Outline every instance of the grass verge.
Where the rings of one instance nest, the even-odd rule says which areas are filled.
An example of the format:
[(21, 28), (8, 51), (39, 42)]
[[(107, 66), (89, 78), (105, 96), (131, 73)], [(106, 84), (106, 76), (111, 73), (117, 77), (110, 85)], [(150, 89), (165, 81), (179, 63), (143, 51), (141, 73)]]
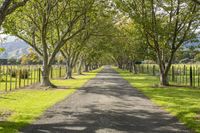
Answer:
[(24, 89), (9, 93), (0, 95), (0, 132), (3, 133), (13, 133), (17, 132), (23, 127), (31, 123), (37, 118), (48, 108), (67, 97), (71, 94), (75, 92), (76, 90), (82, 86), (90, 79), (95, 77), (96, 75), (100, 70), (100, 69), (94, 71), (87, 73), (86, 72), (84, 76), (75, 76), (75, 79), (67, 80), (53, 80), (53, 83), (57, 85), (58, 86), (65, 86), (68, 88), (66, 89), (50, 89), (46, 90), (34, 89)]
[(198, 89), (185, 88), (175, 87), (154, 87), (154, 85), (159, 83), (159, 79), (154, 76), (147, 75), (143, 74), (133, 74), (127, 71), (125, 71), (115, 68), (115, 70), (119, 72), (122, 77), (126, 80), (133, 86), (135, 87), (142, 92), (153, 101), (153, 102), (162, 107), (167, 111), (178, 118), (181, 122), (185, 123), (185, 125), (193, 131), (199, 133), (200, 133), (200, 90)]

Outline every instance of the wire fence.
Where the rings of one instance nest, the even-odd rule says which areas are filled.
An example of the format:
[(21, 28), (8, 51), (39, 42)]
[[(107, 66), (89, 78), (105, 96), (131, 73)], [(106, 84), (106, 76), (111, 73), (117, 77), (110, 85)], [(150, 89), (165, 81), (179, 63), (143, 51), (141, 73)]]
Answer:
[[(29, 65), (31, 66), (23, 65), (0, 65), (0, 93), (2, 92), (6, 92), (29, 86), (41, 82), (42, 74), (40, 65)], [(50, 74), (50, 78), (53, 79), (60, 78), (65, 76), (66, 67), (63, 65), (53, 65), (51, 68)]]
[[(171, 84), (175, 85), (184, 86), (196, 87), (200, 87), (200, 65), (186, 65), (182, 64), (178, 65), (179, 64), (176, 64), (172, 65), (168, 74), (168, 80)], [(159, 70), (159, 66), (155, 64), (139, 64), (141, 65), (136, 65), (136, 68), (139, 73), (148, 74), (152, 75), (153, 76), (157, 76), (159, 79), (160, 74)]]

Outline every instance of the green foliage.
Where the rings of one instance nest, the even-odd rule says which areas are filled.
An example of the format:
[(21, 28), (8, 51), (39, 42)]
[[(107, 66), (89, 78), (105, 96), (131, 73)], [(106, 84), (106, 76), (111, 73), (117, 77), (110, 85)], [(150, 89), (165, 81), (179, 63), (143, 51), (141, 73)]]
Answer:
[(200, 53), (198, 53), (197, 55), (196, 53), (194, 60), (198, 62), (200, 62)]
[(35, 53), (37, 52), (35, 52), (31, 49), (30, 48), (29, 53), (28, 55), (23, 55), (20, 59), (21, 64), (24, 65), (30, 65), (41, 64), (41, 60), (39, 56), (37, 56), (39, 55)]
[(8, 59), (8, 64), (12, 65), (16, 65), (20, 63), (19, 62), (18, 59), (13, 58), (9, 58), (11, 59)]
[(0, 48), (0, 53), (4, 52), (6, 50), (4, 48)]
[(177, 51), (184, 43), (197, 37), (199, 31), (196, 29), (199, 29), (199, 20), (200, 16), (199, 11), (200, 7), (197, 3), (193, 1), (183, 0), (164, 0), (160, 1), (150, 0), (133, 0), (135, 1), (127, 0), (115, 0), (117, 6), (119, 10), (129, 17), (133, 22), (137, 24), (141, 34), (145, 37), (145, 42), (148, 46), (153, 52), (153, 54), (156, 58), (157, 63), (159, 63), (161, 82), (162, 85), (169, 85), (168, 79), (167, 77), (168, 73)]
[[(44, 67), (42, 76), (49, 77), (47, 78), (42, 78), (47, 81), (42, 80), (43, 86), (54, 86), (50, 83), (49, 76), (49, 71), (51, 66), (54, 62), (56, 56), (65, 43), (74, 37), (84, 29), (87, 24), (89, 20), (88, 20), (87, 16), (94, 4), (94, 0), (81, 0), (83, 1), (75, 0), (61, 0), (63, 1), (57, 0), (32, 0), (27, 3), (24, 7), (18, 10), (7, 18), (3, 26), (5, 33), (10, 34), (16, 36), (24, 41), (30, 45), (34, 50), (41, 58), (43, 62), (43, 67)], [(26, 58), (24, 62), (27, 62)]]

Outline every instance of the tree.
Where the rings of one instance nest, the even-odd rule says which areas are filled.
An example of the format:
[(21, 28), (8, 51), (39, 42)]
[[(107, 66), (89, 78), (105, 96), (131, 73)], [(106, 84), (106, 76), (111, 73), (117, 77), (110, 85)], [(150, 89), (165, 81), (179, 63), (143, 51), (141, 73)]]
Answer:
[(18, 60), (14, 58), (10, 58), (9, 60), (8, 58), (8, 64), (11, 65), (15, 65), (19, 64)]
[[(77, 41), (77, 40), (74, 42), (75, 41), (70, 41), (67, 43), (65, 45), (62, 49), (61, 52), (63, 56), (66, 61), (66, 74), (65, 79), (72, 79), (72, 71), (74, 67), (77, 62), (78, 59), (83, 46), (83, 43)], [(74, 39), (78, 39), (76, 38), (75, 38)]]
[(194, 59), (196, 62), (200, 62), (200, 53), (196, 54)]
[(3, 23), (7, 16), (14, 12), (14, 11), (20, 7), (24, 6), (29, 0), (18, 0), (20, 1), (12, 0), (0, 0), (0, 28), (2, 24)]
[(23, 10), (16, 13), (11, 16), (6, 22), (4, 26), (5, 32), (14, 35), (23, 40), (31, 46), (43, 60), (42, 76), (42, 80), (41, 85), (46, 86), (57, 87), (51, 83), (49, 78), (50, 70), (51, 66), (54, 61), (57, 54), (67, 41), (71, 39), (84, 29), (84, 28), (87, 23), (87, 13), (90, 9), (93, 4), (93, 0), (82, 0), (84, 1), (72, 0), (71, 1), (65, 0), (62, 1), (58, 0), (35, 0), (28, 3)]
[[(0, 45), (4, 43), (6, 39), (7, 38), (0, 38)], [(0, 47), (0, 53), (4, 52), (5, 50), (5, 48)]]
[(0, 53), (5, 51), (5, 49), (4, 48), (0, 48)]
[[(113, 25), (113, 23), (111, 19), (113, 18), (113, 15), (110, 9), (109, 10), (108, 2), (106, 1), (95, 1), (94, 5), (91, 10), (92, 11), (87, 14), (88, 23), (83, 31), (80, 33), (75, 37), (65, 44), (65, 45), (61, 50), (61, 52), (66, 61), (66, 74), (65, 79), (71, 79), (72, 77), (72, 70), (78, 62), (79, 60), (78, 69), (78, 73), (81, 74), (81, 67), (83, 63), (83, 57), (86, 57), (87, 52), (88, 53), (90, 53), (91, 50), (94, 45), (92, 44), (91, 44), (91, 40), (98, 40), (100, 36), (102, 36), (105, 32), (103, 31), (109, 30), (109, 26), (112, 25)], [(88, 45), (93, 45), (92, 46), (91, 49), (88, 50)], [(93, 56), (89, 54), (91, 56), (87, 57), (92, 59)], [(86, 69), (89, 64), (86, 63)], [(87, 48), (88, 51), (86, 51)]]
[(26, 65), (32, 65), (41, 64), (41, 60), (39, 56), (32, 50), (34, 49), (29, 49), (29, 54), (27, 55), (23, 55), (20, 59), (21, 64)]
[(124, 12), (128, 14), (131, 19), (136, 23), (140, 25), (141, 30), (146, 39), (146, 44), (153, 50), (156, 55), (160, 71), (160, 85), (169, 85), (168, 78), (168, 74), (176, 52), (185, 42), (191, 39), (196, 37), (197, 31), (196, 31), (199, 27), (199, 16), (200, 18), (199, 9), (199, 5), (193, 1), (181, 0), (165, 0), (161, 1), (149, 0), (136, 0), (132, 1), (128, 0), (116, 0), (116, 4), (117, 4), (119, 9)]

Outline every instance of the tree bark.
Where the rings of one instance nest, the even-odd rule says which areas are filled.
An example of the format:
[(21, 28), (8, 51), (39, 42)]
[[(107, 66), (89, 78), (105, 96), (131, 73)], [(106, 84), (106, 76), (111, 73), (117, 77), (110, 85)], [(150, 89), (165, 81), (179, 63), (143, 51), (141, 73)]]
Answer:
[(7, 16), (12, 13), (18, 8), (23, 6), (30, 0), (24, 0), (17, 2), (12, 1), (14, 0), (4, 0), (0, 6), (0, 28), (2, 24)]
[(137, 75), (138, 71), (137, 67), (135, 63), (133, 63), (133, 69), (135, 75), (136, 73)]
[(85, 68), (84, 72), (89, 72), (89, 65), (87, 64), (85, 64)]
[(66, 70), (66, 74), (65, 79), (73, 79), (72, 74), (73, 67), (71, 65), (67, 65)]
[(43, 65), (42, 72), (42, 77), (41, 86), (45, 87), (49, 87), (56, 88), (56, 86), (55, 85), (51, 83), (49, 76), (50, 74), (51, 66), (45, 65)]
[(168, 74), (162, 73), (160, 73), (160, 84), (163, 86), (168, 86), (169, 85), (168, 78)]
[(80, 60), (78, 67), (77, 73), (78, 75), (82, 75), (82, 67), (81, 69), (82, 65), (82, 60)]
[(91, 63), (89, 66), (89, 71), (93, 70), (92, 69)]
[(133, 62), (131, 61), (129, 65), (129, 72), (133, 72)]

